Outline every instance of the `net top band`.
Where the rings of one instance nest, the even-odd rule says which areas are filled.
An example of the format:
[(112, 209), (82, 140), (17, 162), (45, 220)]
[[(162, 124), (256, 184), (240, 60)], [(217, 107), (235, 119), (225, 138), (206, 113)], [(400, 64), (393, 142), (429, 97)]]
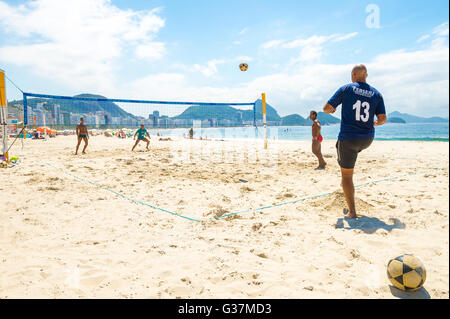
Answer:
[(221, 103), (199, 102), (181, 102), (161, 101), (139, 100), (118, 99), (104, 98), (94, 98), (80, 97), (60, 96), (43, 94), (29, 93), (23, 92), (24, 97), (50, 98), (56, 99), (73, 100), (98, 101), (120, 102), (129, 103), (157, 104), (161, 104), (184, 105), (214, 105), (241, 106), (248, 105), (246, 106), (255, 105), (255, 103)]

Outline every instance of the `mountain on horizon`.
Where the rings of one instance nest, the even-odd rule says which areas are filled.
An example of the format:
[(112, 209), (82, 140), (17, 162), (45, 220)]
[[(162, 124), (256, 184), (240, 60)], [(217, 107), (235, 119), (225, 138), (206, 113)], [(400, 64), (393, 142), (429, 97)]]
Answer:
[(398, 117), (388, 117), (386, 123), (393, 123), (400, 124), (404, 124), (407, 122), (403, 119)]
[(307, 122), (306, 119), (301, 116), (297, 114), (292, 114), (281, 118), (281, 125), (286, 126), (301, 126), (306, 125), (305, 123)]
[(416, 116), (409, 114), (405, 113), (401, 113), (397, 111), (395, 111), (388, 114), (388, 118), (393, 117), (402, 119), (407, 123), (434, 123), (447, 122), (450, 120), (440, 117), (432, 117), (428, 118)]
[[(253, 121), (254, 115), (254, 110), (244, 110), (225, 105), (213, 106), (209, 107), (194, 105), (189, 107), (180, 114), (171, 119), (183, 119), (204, 120), (214, 118), (218, 120), (231, 120), (239, 118), (238, 113), (242, 113), (242, 121)], [(270, 104), (266, 103), (266, 117), (268, 122), (277, 122), (281, 120), (281, 118), (275, 109)], [(262, 101), (257, 99), (255, 111), (256, 120), (263, 120), (262, 107)]]
[[(310, 120), (309, 116), (305, 118), (297, 114), (292, 114), (281, 118), (281, 125), (292, 126), (292, 125), (305, 126), (310, 126), (312, 125), (312, 121)], [(323, 112), (318, 112), (317, 115), (318, 120), (320, 121), (322, 125), (336, 124), (340, 124), (340, 119), (337, 118), (329, 114), (327, 114)]]
[(253, 110), (243, 110), (237, 109), (233, 107), (225, 105), (211, 106), (210, 107), (198, 105), (193, 105), (186, 109), (180, 114), (170, 118), (173, 119), (182, 119), (203, 120), (210, 119), (214, 118), (218, 120), (234, 119), (238, 118), (238, 112), (242, 113), (242, 120), (247, 121), (253, 120)]
[[(266, 113), (267, 121), (279, 121), (282, 119), (276, 110), (276, 109), (266, 102)], [(256, 119), (258, 120), (263, 118), (262, 100), (260, 99), (259, 99), (255, 101), (256, 111)]]

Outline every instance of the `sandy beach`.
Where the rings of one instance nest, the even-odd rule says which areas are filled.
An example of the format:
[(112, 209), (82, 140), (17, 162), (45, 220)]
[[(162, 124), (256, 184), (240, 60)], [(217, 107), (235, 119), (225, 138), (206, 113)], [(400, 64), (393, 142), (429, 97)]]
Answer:
[[(92, 137), (86, 155), (73, 156), (76, 140), (75, 136), (59, 136), (52, 139), (17, 142), (9, 153), (20, 158), (20, 164), (8, 169), (0, 169), (0, 210), (2, 218), (0, 225), (0, 298), (449, 298), (449, 159), (448, 142), (375, 141), (370, 148), (360, 154), (355, 171), (358, 220), (349, 220), (341, 213), (346, 204), (339, 187), (340, 179), (334, 141), (324, 140), (322, 151), (328, 164), (325, 171), (316, 171), (317, 161), (311, 152), (311, 141), (290, 142), (270, 141), (268, 150), (264, 150), (262, 141), (205, 141), (181, 139), (161, 142), (153, 135), (149, 152), (141, 143), (132, 154), (133, 139), (99, 136)], [(414, 293), (404, 293), (390, 285), (386, 275), (386, 266), (389, 259), (411, 252), (424, 262), (428, 274), (424, 288)]]

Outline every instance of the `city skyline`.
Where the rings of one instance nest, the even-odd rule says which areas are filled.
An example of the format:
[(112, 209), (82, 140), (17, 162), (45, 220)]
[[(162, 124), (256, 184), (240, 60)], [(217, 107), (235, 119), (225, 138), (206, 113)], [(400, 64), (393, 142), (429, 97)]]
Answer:
[[(119, 116), (115, 117), (106, 111), (87, 112), (81, 113), (74, 112), (60, 111), (60, 105), (53, 103), (40, 102), (34, 107), (28, 105), (28, 126), (72, 126), (78, 124), (82, 117), (86, 125), (97, 126), (138, 126), (142, 124), (152, 127), (159, 128), (188, 127), (196, 125), (201, 125), (205, 127), (230, 126), (249, 126), (254, 125), (254, 121), (243, 121), (242, 116), (242, 112), (237, 112), (239, 118), (231, 119), (218, 119), (214, 117), (202, 120), (196, 119), (177, 119), (176, 116), (172, 118), (166, 115), (160, 115), (160, 110), (155, 110), (148, 114), (147, 118), (142, 116), (128, 117)], [(21, 118), (22, 114), (23, 104), (13, 104), (9, 109), (9, 118)], [(261, 125), (261, 119), (256, 122)]]

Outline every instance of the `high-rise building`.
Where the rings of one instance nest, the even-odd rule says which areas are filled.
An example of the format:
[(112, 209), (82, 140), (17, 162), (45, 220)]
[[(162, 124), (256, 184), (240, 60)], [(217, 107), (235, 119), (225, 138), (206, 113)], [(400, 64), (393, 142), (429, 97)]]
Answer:
[(153, 114), (149, 114), (149, 126), (154, 127), (156, 127), (158, 124), (158, 118)]
[(243, 113), (241, 112), (236, 112), (236, 114), (235, 121), (237, 125), (241, 125), (243, 122)]
[[(215, 118), (209, 118), (211, 119), (207, 119), (204, 124), (205, 124), (205, 126), (213, 127), (217, 126), (217, 119)], [(203, 122), (202, 123), (203, 125)]]
[(60, 124), (60, 105), (56, 104), (54, 104), (52, 110), (52, 116), (54, 119), (55, 124)]
[(27, 113), (28, 123), (33, 125), (34, 123), (34, 115), (33, 108), (29, 106), (27, 106)]
[(45, 122), (44, 115), (44, 111), (40, 109), (35, 109), (34, 112), (34, 114), (36, 118), (36, 125), (39, 126), (45, 125), (44, 124), (44, 120)]
[(168, 128), (169, 126), (169, 120), (168, 116), (162, 116), (161, 118), (157, 119), (158, 127), (163, 128)]
[(72, 113), (66, 112), (61, 112), (62, 118), (63, 118), (62, 123), (64, 125), (69, 125), (71, 124), (71, 120), (70, 115)]
[(97, 118), (95, 122), (96, 125), (107, 125), (111, 124), (112, 120), (112, 117), (110, 113), (105, 111), (98, 111), (95, 113), (95, 117)]

